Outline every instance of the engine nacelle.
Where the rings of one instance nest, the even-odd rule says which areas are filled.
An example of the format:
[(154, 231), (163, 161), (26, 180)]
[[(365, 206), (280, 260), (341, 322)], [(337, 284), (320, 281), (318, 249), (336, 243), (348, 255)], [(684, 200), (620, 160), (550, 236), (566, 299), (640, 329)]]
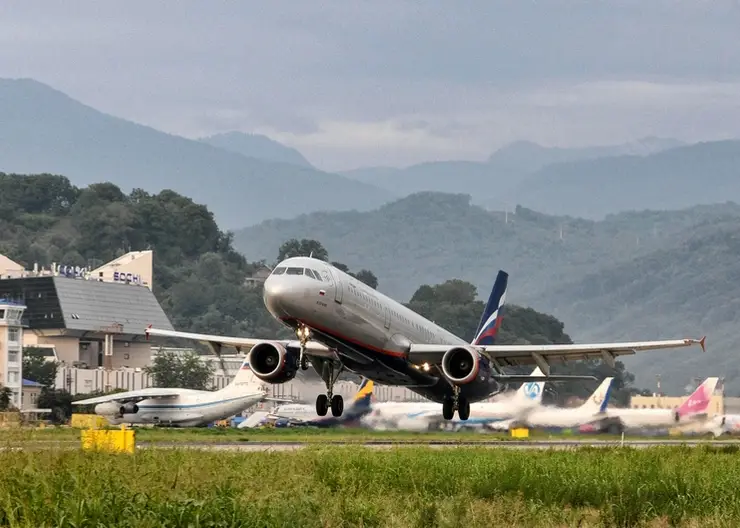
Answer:
[(115, 416), (119, 414), (120, 406), (114, 402), (104, 402), (96, 405), (94, 409), (95, 414), (106, 416)]
[(474, 349), (466, 347), (455, 347), (448, 350), (444, 355), (442, 359), (442, 370), (444, 374), (449, 380), (457, 385), (464, 385), (472, 382), (480, 375), (487, 378), (491, 372), (491, 368), (488, 359), (482, 356)]
[(291, 380), (295, 377), (299, 367), (299, 354), (294, 351), (286, 349), (282, 344), (273, 342), (261, 342), (254, 346), (249, 353), (249, 364), (251, 369), (257, 377), (263, 381), (269, 382), (275, 384), (284, 383)]
[(135, 403), (130, 402), (124, 404), (120, 406), (119, 410), (119, 414), (122, 416), (126, 414), (135, 414), (137, 413), (139, 409), (137, 404)]

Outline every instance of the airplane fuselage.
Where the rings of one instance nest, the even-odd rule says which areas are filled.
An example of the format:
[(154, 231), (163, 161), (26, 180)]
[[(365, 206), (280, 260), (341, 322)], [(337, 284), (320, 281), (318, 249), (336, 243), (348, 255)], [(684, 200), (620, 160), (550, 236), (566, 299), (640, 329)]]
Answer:
[[(127, 424), (145, 424), (166, 425), (184, 427), (191, 427), (204, 425), (236, 415), (259, 402), (262, 398), (263, 394), (244, 394), (189, 390), (174, 398), (152, 398), (143, 400), (133, 405), (124, 405), (114, 402), (98, 404), (95, 409), (96, 414), (104, 416), (112, 425)], [(122, 407), (137, 411), (120, 413)]]
[[(469, 343), (404, 306), (325, 262), (307, 257), (296, 257), (282, 261), (264, 283), (264, 302), (270, 314), (294, 330), (304, 324), (312, 330), (312, 339), (340, 352), (344, 366), (349, 370), (381, 384), (405, 386), (428, 399), (440, 403), (453, 394), (453, 386), (440, 374), (411, 364), (407, 358), (408, 345), (412, 343), (436, 344), (468, 347)], [(491, 377), (483, 378), (479, 377), (460, 387), (460, 394), (472, 402), (487, 398), (500, 387)], [(320, 276), (320, 280), (302, 272), (307, 267)]]

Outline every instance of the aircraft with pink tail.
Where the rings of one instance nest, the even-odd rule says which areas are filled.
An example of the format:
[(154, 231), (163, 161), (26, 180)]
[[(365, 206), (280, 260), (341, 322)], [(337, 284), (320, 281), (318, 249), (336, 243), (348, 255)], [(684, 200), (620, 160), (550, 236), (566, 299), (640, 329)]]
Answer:
[(719, 380), (719, 377), (709, 377), (677, 408), (670, 409), (609, 408), (606, 412), (606, 418), (618, 419), (625, 429), (642, 429), (676, 427), (703, 422), (708, 420), (711, 400)]

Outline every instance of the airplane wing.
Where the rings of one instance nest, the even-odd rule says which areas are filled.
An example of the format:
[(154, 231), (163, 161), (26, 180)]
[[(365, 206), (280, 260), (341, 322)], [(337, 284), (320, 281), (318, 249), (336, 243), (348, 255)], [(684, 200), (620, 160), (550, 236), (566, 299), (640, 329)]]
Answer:
[[(503, 367), (537, 364), (548, 379), (554, 379), (556, 376), (550, 376), (550, 363), (590, 359), (601, 359), (614, 368), (616, 356), (635, 354), (640, 351), (685, 347), (699, 344), (705, 352), (705, 337), (698, 339), (684, 339), (615, 343), (565, 344), (535, 345), (499, 345), (473, 346), (498, 366)], [(450, 345), (411, 344), (409, 354), (409, 360), (416, 364), (426, 363), (439, 364)]]
[[(234, 348), (239, 352), (247, 353), (253, 347), (259, 343), (267, 341), (280, 343), (287, 348), (301, 349), (299, 340), (288, 340), (262, 339), (242, 337), (231, 337), (185, 332), (159, 329), (148, 327), (145, 331), (147, 338), (150, 336), (157, 336), (187, 339), (197, 341), (208, 345), (215, 354), (220, 356), (221, 348), (225, 346)], [(310, 355), (335, 358), (335, 353), (320, 342), (309, 340), (306, 345), (306, 353)]]
[(114, 393), (102, 396), (72, 402), (73, 405), (83, 405), (103, 403), (113, 401), (123, 403), (132, 401), (136, 402), (144, 399), (153, 398), (173, 398), (179, 396), (182, 391), (178, 389), (158, 388), (147, 388), (131, 391)]

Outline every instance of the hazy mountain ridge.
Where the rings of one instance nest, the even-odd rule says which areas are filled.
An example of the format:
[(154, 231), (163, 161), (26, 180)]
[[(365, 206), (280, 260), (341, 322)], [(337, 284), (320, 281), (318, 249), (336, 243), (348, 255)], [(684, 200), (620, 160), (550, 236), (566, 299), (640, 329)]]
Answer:
[(679, 390), (692, 375), (726, 375), (729, 387), (740, 390), (740, 378), (730, 379), (735, 327), (740, 317), (734, 298), (740, 299), (740, 285), (736, 287), (734, 264), (740, 257), (740, 248), (713, 249), (722, 239), (718, 232), (731, 236), (735, 228), (740, 234), (740, 206), (732, 203), (661, 212), (649, 211), (611, 215), (602, 221), (549, 216), (521, 207), (505, 221), (504, 213), (487, 211), (470, 204), (470, 196), (422, 192), (365, 213), (314, 213), (291, 220), (271, 220), (236, 233), (235, 246), (250, 259), (276, 258), (269, 249), (291, 237), (319, 239), (333, 256), (350, 266), (365, 265), (378, 276), (380, 290), (404, 302), (421, 283), (434, 284), (453, 277), (471, 281), (485, 297), (499, 268), (511, 272), (508, 301), (553, 314), (566, 323), (566, 330), (576, 341), (683, 337), (707, 335), (713, 353), (703, 356), (696, 350), (645, 353), (624, 362), (638, 377), (638, 385), (653, 386), (655, 373), (663, 374), (663, 387)]
[(645, 156), (622, 156), (556, 164), (550, 165), (521, 180), (513, 191), (515, 202), (552, 214), (565, 214), (590, 218), (602, 218), (605, 214), (619, 211), (649, 209), (657, 210), (689, 207), (699, 203), (707, 204), (729, 200), (740, 201), (740, 181), (737, 177), (737, 169), (740, 165), (740, 140), (728, 140), (702, 143), (672, 149)]
[(165, 133), (99, 112), (41, 83), (29, 79), (15, 80), (0, 80), (0, 171), (20, 173), (64, 173), (76, 185), (82, 186), (106, 179), (126, 190), (138, 187), (153, 192), (168, 188), (195, 197), (210, 208), (225, 228), (241, 227), (274, 217), (292, 217), (302, 213), (328, 208), (368, 210), (393, 198), (391, 193), (373, 186), (310, 168), (255, 159), (214, 147), (205, 143)]
[(314, 168), (298, 150), (282, 144), (266, 136), (258, 134), (249, 134), (235, 131), (200, 138), (197, 140), (209, 145), (245, 156), (272, 162), (291, 164), (304, 167)]

